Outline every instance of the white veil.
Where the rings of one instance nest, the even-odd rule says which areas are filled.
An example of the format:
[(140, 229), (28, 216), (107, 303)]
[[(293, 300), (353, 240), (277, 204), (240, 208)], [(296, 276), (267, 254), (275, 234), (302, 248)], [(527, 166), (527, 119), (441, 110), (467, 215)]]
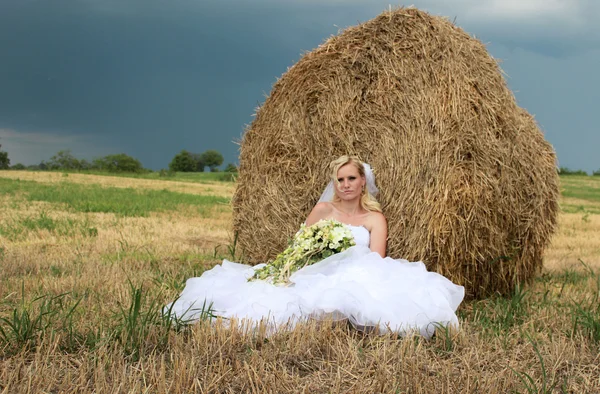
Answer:
[[(369, 193), (375, 198), (378, 193), (378, 189), (375, 184), (375, 177), (372, 169), (370, 165), (366, 163), (363, 163), (366, 181), (366, 187)], [(327, 185), (320, 198), (317, 202), (332, 201), (335, 193), (335, 188), (333, 179)]]

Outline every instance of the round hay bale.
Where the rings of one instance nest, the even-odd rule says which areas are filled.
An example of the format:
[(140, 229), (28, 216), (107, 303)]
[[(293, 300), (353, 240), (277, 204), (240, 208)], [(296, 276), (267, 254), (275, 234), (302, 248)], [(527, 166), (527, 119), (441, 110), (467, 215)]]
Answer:
[(279, 79), (242, 139), (238, 183), (233, 199), (233, 225), (246, 261), (254, 263), (265, 262), (281, 251), (315, 204), (329, 179), (328, 163), (342, 154), (352, 154), (373, 165), (380, 193), (378, 197), (389, 224), (388, 254), (392, 257), (424, 261), (429, 268), (464, 286), (471, 297), (510, 292), (517, 284), (529, 281), (541, 267), (543, 252), (556, 225), (559, 192), (555, 153), (538, 128), (533, 118), (517, 106), (496, 62), (487, 52), (484, 45), (444, 18), (433, 16), (413, 8), (400, 8), (385, 12), (372, 20), (341, 32), (304, 56)]

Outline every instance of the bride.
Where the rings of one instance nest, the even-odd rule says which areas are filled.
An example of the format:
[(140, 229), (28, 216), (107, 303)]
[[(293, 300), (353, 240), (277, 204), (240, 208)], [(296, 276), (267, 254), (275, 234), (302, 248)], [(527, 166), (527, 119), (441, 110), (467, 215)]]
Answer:
[(423, 263), (385, 257), (387, 234), (387, 222), (375, 197), (378, 192), (370, 166), (351, 156), (343, 156), (330, 163), (332, 179), (306, 220), (307, 227), (323, 219), (332, 219), (342, 223), (350, 230), (356, 244), (345, 251), (303, 268), (290, 275), (291, 286), (276, 286), (266, 281), (248, 281), (264, 263), (253, 267), (225, 260), (199, 277), (189, 279), (179, 298), (167, 306), (172, 316), (187, 322), (196, 321), (210, 304), (213, 315), (229, 318), (248, 319), (255, 323), (265, 321), (275, 328), (311, 318), (342, 317), (359, 329), (375, 330), (381, 333), (392, 331), (403, 336), (414, 331), (428, 338), (432, 336), (437, 325), (459, 327), (455, 312), (464, 297), (464, 289), (441, 275), (427, 271)]

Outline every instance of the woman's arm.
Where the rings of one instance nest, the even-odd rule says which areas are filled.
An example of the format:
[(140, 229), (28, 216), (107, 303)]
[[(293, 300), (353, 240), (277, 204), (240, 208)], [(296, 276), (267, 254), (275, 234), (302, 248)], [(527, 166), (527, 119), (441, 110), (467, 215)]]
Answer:
[(384, 258), (386, 254), (387, 238), (387, 222), (383, 214), (374, 212), (373, 215), (372, 224), (370, 232), (370, 247), (371, 251), (379, 253)]
[(317, 203), (308, 216), (305, 222), (306, 225), (309, 226), (317, 222), (322, 219), (329, 217), (332, 211), (332, 205), (328, 202), (321, 202)]

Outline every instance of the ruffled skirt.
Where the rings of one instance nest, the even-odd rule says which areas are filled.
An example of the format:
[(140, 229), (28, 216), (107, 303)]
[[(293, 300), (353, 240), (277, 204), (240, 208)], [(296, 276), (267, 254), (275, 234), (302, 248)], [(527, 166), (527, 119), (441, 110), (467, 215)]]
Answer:
[(264, 281), (248, 281), (256, 269), (265, 265), (250, 266), (226, 261), (205, 272), (199, 277), (189, 279), (179, 298), (167, 307), (173, 316), (184, 321), (196, 321), (210, 305), (212, 314), (226, 318), (248, 319), (256, 323), (263, 321), (271, 327), (292, 327), (299, 321), (328, 316), (347, 318), (355, 327), (384, 333), (390, 331), (403, 335), (416, 331), (428, 339), (434, 333), (437, 326), (451, 326), (458, 329), (458, 321), (455, 312), (464, 297), (464, 287), (454, 284), (442, 275), (427, 271), (423, 263), (382, 257), (363, 246), (355, 246), (342, 253), (337, 254), (298, 271), (291, 276), (291, 286), (276, 286)]

